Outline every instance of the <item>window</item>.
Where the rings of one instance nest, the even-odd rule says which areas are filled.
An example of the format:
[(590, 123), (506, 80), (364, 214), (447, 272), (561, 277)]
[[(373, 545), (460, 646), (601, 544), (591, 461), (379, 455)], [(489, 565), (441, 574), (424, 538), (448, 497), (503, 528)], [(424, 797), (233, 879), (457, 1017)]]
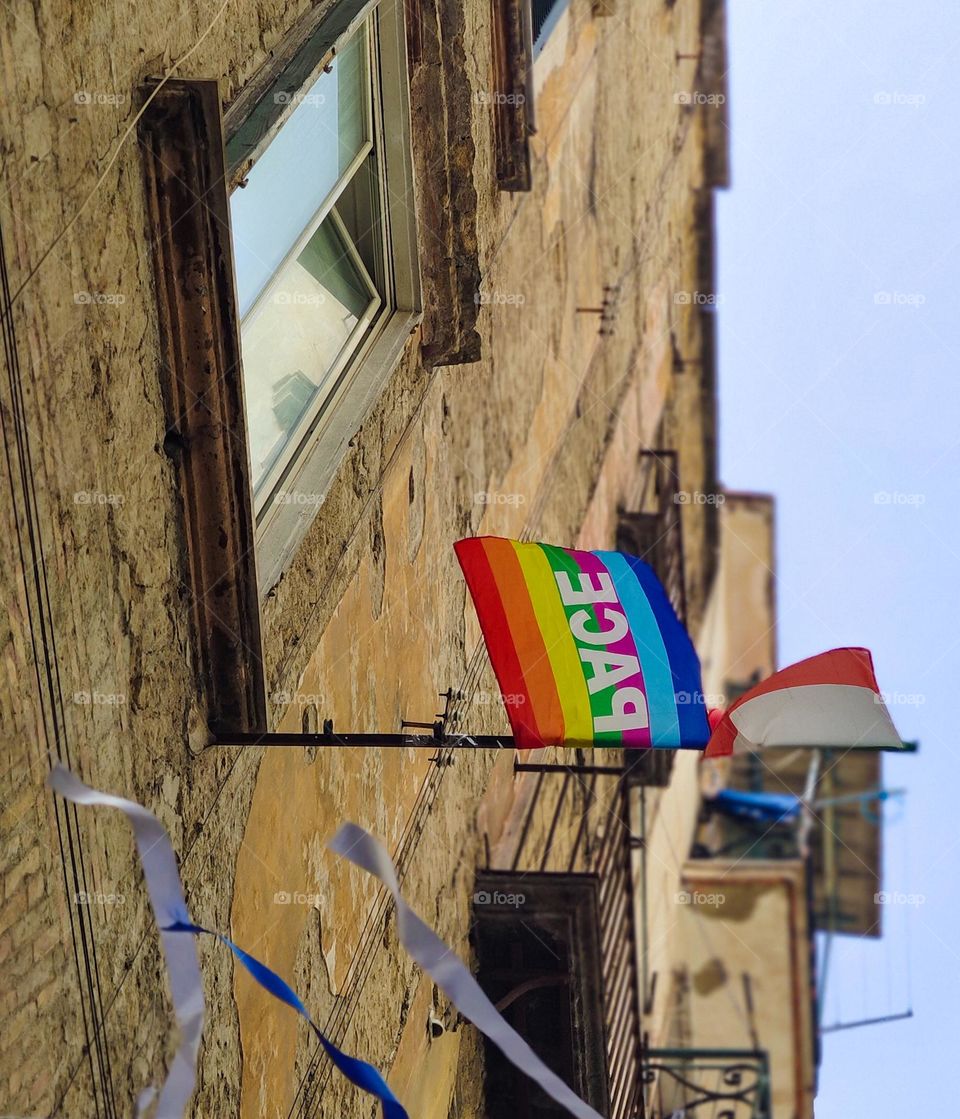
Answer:
[(256, 101), (242, 97), (228, 115), (227, 153), (233, 187), (229, 203), (243, 371), (243, 384), (262, 591), (277, 580), (318, 508), (346, 446), (391, 371), (420, 312), (414, 223), (403, 5), (342, 0), (330, 16), (301, 40), (296, 50), (274, 67), (273, 80), (258, 83)]
[(569, 0), (490, 0), (492, 37), (493, 87), (483, 99), (492, 114), (494, 165), (499, 189), (510, 192), (529, 191), (532, 187), (530, 138), (537, 130), (534, 100), (533, 60), (543, 51), (547, 39), (568, 6)]
[(147, 219), (152, 232), (157, 319), (162, 358), (157, 364), (166, 420), (163, 447), (175, 473), (184, 539), (182, 570), (202, 703), (210, 728), (223, 733), (266, 730), (267, 720), (259, 603), (288, 565), (315, 514), (347, 447), (394, 368), (420, 315), (403, 4), (340, 0), (311, 7), (224, 114), (218, 81), (170, 78), (146, 83), (149, 97), (138, 126), (144, 164)]
[(493, 76), (492, 96), (487, 99), (492, 113), (495, 171), (499, 189), (514, 192), (531, 190), (531, 168), (529, 138), (535, 129), (532, 94), (533, 88), (531, 75), (532, 47), (529, 0), (491, 0), (491, 13)]
[(374, 20), (365, 20), (309, 88), (247, 176), (246, 185), (231, 195), (231, 211), (253, 487), (258, 498), (276, 485), (314, 417), (389, 299), (382, 231), (380, 181), (375, 144), (371, 55)]
[(531, 0), (532, 29), (535, 58), (543, 50), (547, 39), (568, 6), (569, 0)]
[[(602, 1114), (608, 1114), (609, 1104), (604, 1043), (602, 974), (598, 912), (598, 879), (592, 875), (492, 872), (478, 874), (474, 896), (474, 944), (478, 960), (478, 981), (504, 1016), (554, 1072)], [(559, 1116), (567, 1113), (502, 1055), (497, 1046), (485, 1044), (485, 1112), (493, 1119), (509, 1115), (537, 1117)]]

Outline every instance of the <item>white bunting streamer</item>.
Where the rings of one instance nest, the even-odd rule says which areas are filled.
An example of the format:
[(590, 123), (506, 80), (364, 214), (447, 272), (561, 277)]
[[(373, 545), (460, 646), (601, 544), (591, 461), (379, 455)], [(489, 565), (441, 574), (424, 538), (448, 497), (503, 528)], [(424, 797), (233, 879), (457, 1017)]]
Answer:
[(451, 1000), (458, 1010), (492, 1041), (513, 1064), (534, 1081), (555, 1101), (578, 1119), (602, 1119), (599, 1113), (577, 1096), (534, 1052), (526, 1041), (510, 1026), (483, 991), (463, 962), (407, 904), (401, 894), (395, 868), (386, 850), (375, 838), (358, 825), (346, 822), (328, 844), (333, 851), (378, 878), (391, 892), (396, 903), (399, 938), (404, 948)]
[[(159, 1095), (155, 1119), (182, 1119), (195, 1087), (197, 1059), (204, 1019), (204, 1002), (195, 938), (163, 930), (177, 922), (190, 922), (174, 852), (166, 831), (154, 815), (138, 803), (89, 788), (62, 766), (56, 766), (50, 774), (49, 784), (60, 795), (77, 804), (114, 807), (125, 814), (133, 830), (166, 960), (173, 1007), (180, 1034), (180, 1044)], [(138, 1115), (150, 1104), (154, 1093), (149, 1088), (140, 1093)]]

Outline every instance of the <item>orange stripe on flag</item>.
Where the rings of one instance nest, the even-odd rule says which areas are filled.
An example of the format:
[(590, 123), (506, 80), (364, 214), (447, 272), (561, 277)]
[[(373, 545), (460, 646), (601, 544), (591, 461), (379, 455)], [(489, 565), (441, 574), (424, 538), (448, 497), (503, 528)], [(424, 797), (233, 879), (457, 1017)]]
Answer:
[(506, 705), (517, 748), (535, 748), (541, 745), (539, 729), (536, 722), (533, 706), (528, 697), (522, 671), (504, 608), (488, 557), (478, 538), (458, 542), (455, 547), (469, 590), (477, 609), (477, 614), (494, 671), (503, 695), (522, 695), (523, 702)]
[(562, 744), (565, 732), (563, 710), (551, 664), (518, 557), (512, 541), (496, 538), (482, 538), (483, 545), (503, 606), (513, 644), (522, 670), (525, 686), (542, 742), (546, 745)]

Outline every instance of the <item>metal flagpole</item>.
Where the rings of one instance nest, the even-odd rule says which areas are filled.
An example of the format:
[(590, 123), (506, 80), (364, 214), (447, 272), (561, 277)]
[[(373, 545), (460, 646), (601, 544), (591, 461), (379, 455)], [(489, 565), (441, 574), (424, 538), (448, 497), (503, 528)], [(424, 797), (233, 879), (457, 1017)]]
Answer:
[(444, 731), (428, 733), (340, 733), (330, 730), (316, 733), (296, 732), (242, 732), (224, 731), (213, 736), (208, 746), (232, 748), (253, 747), (377, 747), (394, 748), (452, 746), (462, 748), (491, 748), (514, 749), (514, 738), (509, 735), (472, 735), (460, 733), (451, 734)]
[(913, 1014), (912, 1009), (904, 1012), (849, 1022), (840, 1022), (827, 1026), (821, 1026), (819, 1032), (822, 1034), (860, 1027), (874, 1024), (878, 1024), (912, 1018)]
[[(472, 735), (460, 732), (448, 734), (440, 724), (435, 724), (431, 733), (340, 733), (326, 728), (321, 732), (271, 732), (263, 731), (243, 732), (227, 730), (214, 733), (208, 745), (212, 747), (297, 747), (310, 748), (340, 746), (382, 747), (391, 748), (445, 746), (464, 748), (490, 748), (515, 749), (515, 741), (512, 735)], [(897, 753), (917, 752), (917, 742), (906, 742), (900, 747), (855, 747), (856, 750), (881, 751)], [(416, 724), (427, 728), (432, 724)]]
[[(213, 732), (209, 747), (239, 748), (250, 747), (286, 748), (377, 747), (385, 748), (442, 747), (512, 750), (516, 748), (515, 739), (512, 735), (450, 733), (447, 729), (452, 703), (460, 696), (452, 688), (439, 694), (445, 701), (443, 712), (436, 714), (432, 721), (401, 721), (401, 732), (385, 733), (334, 732), (333, 719), (325, 719), (321, 732), (239, 731), (221, 728)], [(904, 750), (916, 750), (917, 743), (904, 743)]]

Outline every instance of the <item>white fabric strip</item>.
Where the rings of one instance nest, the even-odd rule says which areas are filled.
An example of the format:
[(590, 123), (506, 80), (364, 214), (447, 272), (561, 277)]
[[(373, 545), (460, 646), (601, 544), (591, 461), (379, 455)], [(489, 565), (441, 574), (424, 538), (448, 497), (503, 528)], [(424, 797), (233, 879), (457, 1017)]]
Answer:
[(391, 892), (396, 902), (399, 939), (404, 948), (451, 1000), (458, 1010), (495, 1044), (511, 1062), (577, 1119), (602, 1119), (599, 1113), (577, 1096), (533, 1051), (528, 1044), (507, 1022), (482, 990), (465, 964), (407, 904), (401, 894), (394, 866), (386, 850), (375, 838), (358, 825), (345, 823), (329, 843), (332, 850), (378, 878)]
[[(159, 1096), (155, 1119), (182, 1119), (195, 1087), (197, 1059), (204, 1021), (204, 1000), (195, 937), (162, 931), (165, 927), (179, 921), (190, 923), (175, 855), (167, 833), (155, 816), (138, 803), (92, 789), (63, 767), (55, 766), (49, 778), (50, 786), (62, 796), (77, 804), (113, 807), (125, 814), (133, 830), (153, 911), (158, 925), (167, 966), (173, 1007), (180, 1034), (180, 1043)], [(148, 1105), (153, 1094), (149, 1089), (140, 1094), (138, 1114)]]

